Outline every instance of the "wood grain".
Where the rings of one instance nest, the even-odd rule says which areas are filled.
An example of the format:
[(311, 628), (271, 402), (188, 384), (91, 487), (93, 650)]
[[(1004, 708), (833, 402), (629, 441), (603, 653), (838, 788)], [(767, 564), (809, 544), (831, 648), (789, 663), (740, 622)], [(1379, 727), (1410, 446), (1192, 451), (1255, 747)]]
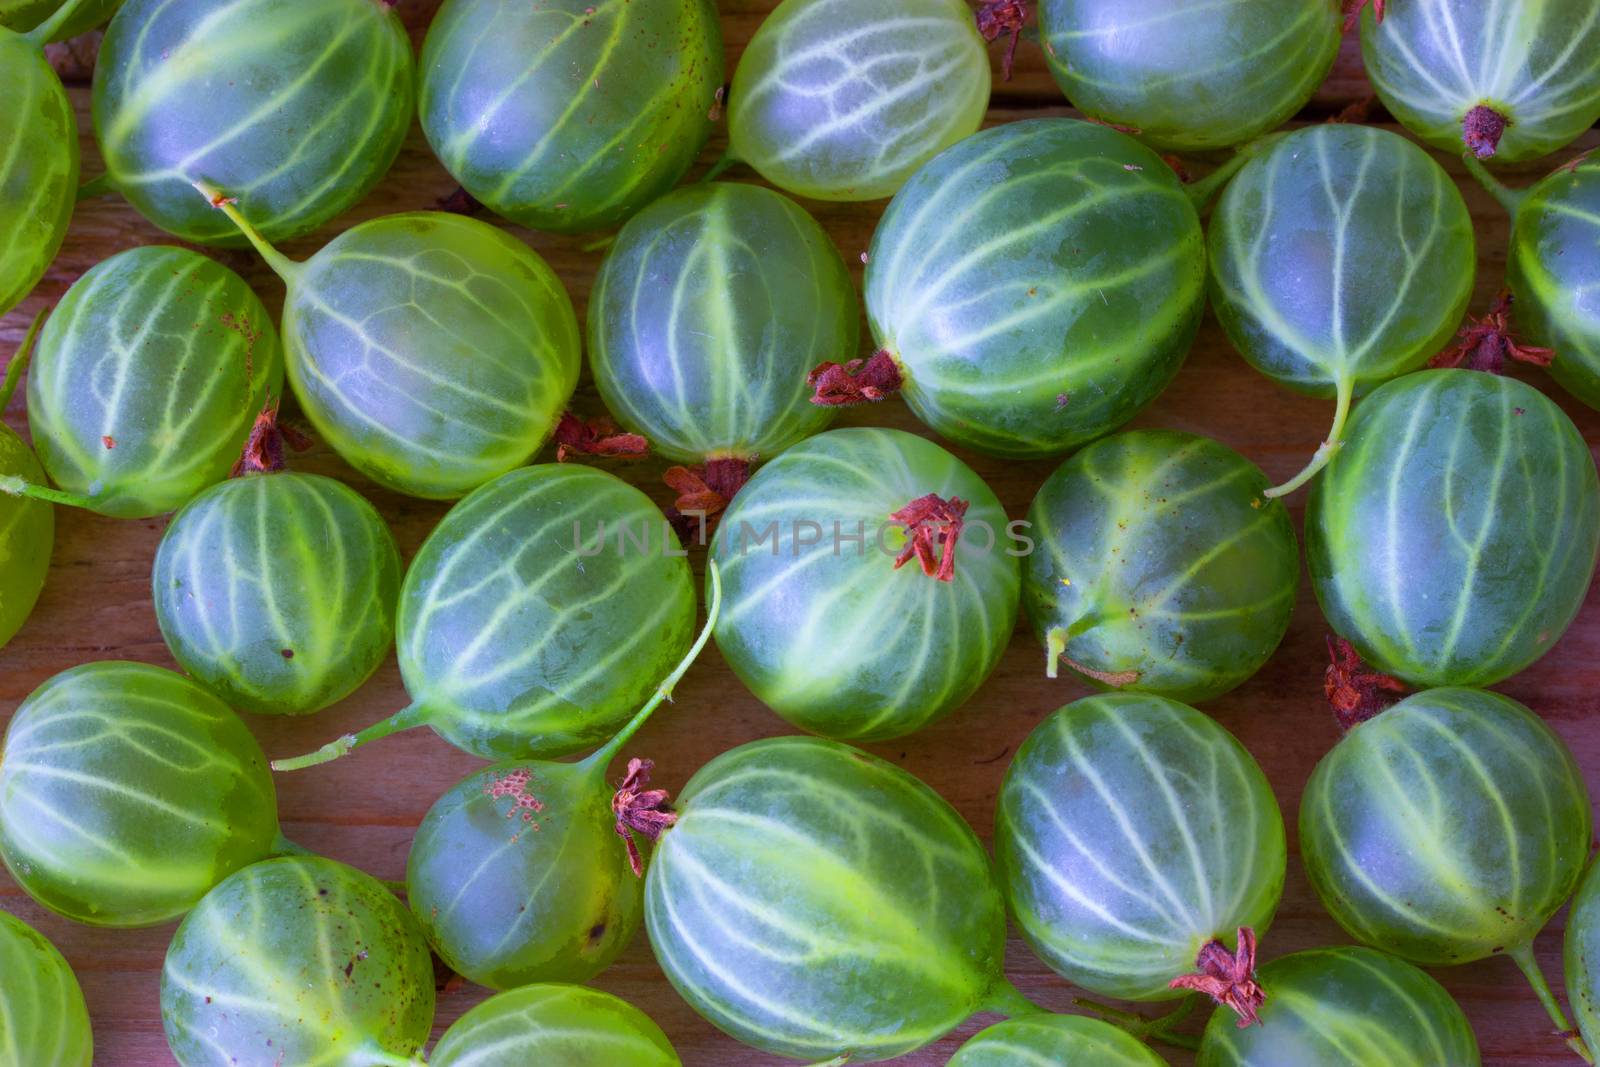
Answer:
[[(31, 621), (0, 655), (0, 723), (45, 678), (82, 662), (120, 658), (174, 666), (156, 628), (150, 601), (148, 570), (166, 521), (118, 521), (61, 509), (50, 581)], [(278, 778), (286, 833), (306, 846), (389, 879), (401, 878), (412, 830), (438, 795), (481, 763), (423, 731), (388, 739), (333, 765)], [(1040, 648), (1021, 626), (997, 673), (964, 709), (913, 738), (872, 748), (933, 785), (987, 838), (997, 789), (1010, 755), (1044, 715), (1087, 691), (1076, 683), (1043, 679)], [(1297, 470), (1326, 430), (1330, 405), (1284, 392), (1243, 364), (1210, 318), (1176, 383), (1134, 423), (1206, 433), (1235, 447), (1279, 479)], [(1244, 741), (1270, 776), (1290, 823), (1291, 843), (1300, 792), (1314, 763), (1338, 736), (1321, 697), (1324, 624), (1305, 580), (1284, 648), (1254, 680), (1205, 708)], [(131, 933), (80, 927), (40, 910), (0, 873), (0, 905), (44, 931), (70, 959), (85, 989), (94, 1019), (99, 1063), (105, 1067), (158, 1067), (172, 1063), (161, 1030), (158, 995), (160, 965), (173, 925)], [(661, 783), (675, 788), (713, 755), (746, 741), (792, 731), (750, 696), (712, 648), (628, 751), (656, 759)], [(1532, 1067), (1573, 1062), (1509, 959), (1435, 971), (1472, 1018), (1487, 1064)], [(1600, 732), (1592, 724), (1600, 665), (1600, 609), (1592, 592), (1582, 616), (1548, 657), (1499, 688), (1539, 710), (1572, 746), (1592, 785), (1600, 788)], [(667, 985), (642, 937), (597, 984), (634, 1002), (661, 1023), (690, 1067), (763, 1067), (784, 1062), (743, 1049), (694, 1015)], [(83, 271), (119, 249), (168, 240), (116, 198), (83, 203), (59, 258), (34, 295), (0, 323), (0, 351), (11, 353), (35, 311), (51, 306)], [(249, 719), (269, 755), (289, 756), (386, 715), (407, 702), (392, 659), (371, 683), (336, 708), (306, 720)], [(389, 212), (430, 207), (454, 188), (415, 130), (394, 171), (375, 194), (320, 236), (289, 246), (291, 253), (308, 254), (341, 227)], [(1348, 940), (1317, 905), (1295, 855), (1282, 908), (1264, 944), (1264, 957)], [(409, 559), (445, 508), (376, 489), (321, 447), (294, 459), (297, 467), (344, 478), (371, 498), (390, 521)], [(1030, 115), (1067, 113), (1033, 46), (1024, 44), (1015, 80), (996, 84), (996, 122)], [(1481, 310), (1501, 284), (1507, 228), (1505, 217), (1473, 184), (1464, 184), (1482, 246), (1475, 308)], [(1019, 517), (1054, 464), (1005, 462), (957, 450), (992, 485), (1012, 517)], [(560, 272), (582, 314), (600, 254), (581, 250), (584, 241), (518, 231)], [(810, 205), (856, 272), (882, 205)], [(1013, 939), (1008, 972), (1024, 991), (1052, 1008), (1068, 1010), (1075, 992)], [(1343, 59), (1307, 114), (1323, 116), (1367, 95), (1357, 51), (1348, 40)], [(772, 0), (721, 0), (730, 67)], [(62, 51), (85, 134), (85, 174), (97, 173), (82, 58), (93, 54), (90, 41)], [(218, 257), (246, 275), (271, 306), (281, 305), (282, 287), (252, 255), (227, 251)], [(927, 433), (899, 403), (844, 413), (840, 425), (878, 424)], [(1600, 442), (1600, 415), (1566, 398), (1546, 377), (1531, 378), (1568, 410), (1590, 443)], [(942, 1064), (981, 1018), (934, 1046), (896, 1062), (921, 1067)], [(462, 986), (441, 995), (438, 1031), (487, 994)], [(1539, 956), (1554, 980), (1559, 976), (1560, 917), (1538, 941)], [(615, 468), (662, 501), (657, 463)], [(401, 9), (419, 39), (436, 5), (432, 0), (408, 0)], [(574, 403), (581, 413), (601, 410), (587, 383)], [(20, 397), (5, 418), (21, 431), (26, 422)], [(1193, 1061), (1163, 1049), (1175, 1065)]]

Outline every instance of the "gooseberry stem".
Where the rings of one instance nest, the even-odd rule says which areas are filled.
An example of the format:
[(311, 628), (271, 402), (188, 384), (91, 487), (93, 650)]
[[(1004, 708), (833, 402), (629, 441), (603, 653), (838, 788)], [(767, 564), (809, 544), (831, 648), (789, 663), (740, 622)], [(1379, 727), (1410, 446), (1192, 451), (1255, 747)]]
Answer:
[(58, 30), (70, 20), (86, 0), (66, 0), (51, 16), (32, 30), (22, 36), (33, 45), (41, 49), (56, 36)]
[(1307, 483), (1320, 472), (1337, 453), (1343, 444), (1343, 430), (1348, 417), (1353, 397), (1354, 381), (1348, 374), (1343, 374), (1336, 383), (1336, 409), (1329, 435), (1319, 447), (1308, 465), (1290, 481), (1264, 491), (1263, 495), (1270, 500), (1291, 494)]
[(93, 511), (97, 510), (94, 498), (28, 482), (20, 477), (12, 475), (0, 475), (0, 493), (15, 497), (25, 497), (54, 504)]
[(1534, 955), (1531, 941), (1508, 951), (1508, 955), (1516, 962), (1551, 1019), (1565, 1038), (1568, 1046), (1587, 1063), (1594, 1064), (1594, 1058), (1583, 1039), (1577, 1032), (1554, 995)]
[(1048, 631), (1046, 639), (1047, 649), (1047, 678), (1056, 679), (1059, 675), (1059, 662), (1065, 654), (1071, 640), (1099, 625), (1104, 620), (1098, 611), (1089, 611), (1082, 615), (1067, 627), (1055, 627)]
[(1528, 194), (1528, 190), (1515, 190), (1507, 186), (1488, 169), (1475, 154), (1469, 151), (1463, 154), (1463, 162), (1467, 169), (1477, 181), (1502, 207), (1510, 215), (1515, 218)]
[(308, 857), (317, 856), (315, 853), (290, 840), (280, 832), (276, 837), (270, 854), (273, 858), (284, 857)]
[(10, 404), (23, 372), (30, 362), (36, 341), (48, 312), (41, 310), (34, 318), (23, 340), (7, 366), (3, 381), (0, 381), (0, 412), (4, 411)]
[(1200, 1044), (1198, 1038), (1175, 1032), (1173, 1028), (1182, 1023), (1192, 1012), (1196, 1003), (1195, 997), (1191, 995), (1183, 998), (1178, 1007), (1165, 1015), (1150, 1019), (1131, 1011), (1124, 1010), (1086, 998), (1074, 999), (1074, 1005), (1111, 1023), (1141, 1041), (1153, 1041), (1192, 1051), (1197, 1050)]
[(843, 1067), (850, 1062), (850, 1053), (845, 1053), (828, 1060), (810, 1065), (808, 1067)]
[(76, 202), (80, 203), (85, 200), (120, 191), (108, 171), (81, 184), (76, 193)]
[(703, 183), (709, 183), (716, 179), (729, 168), (741, 162), (729, 148), (707, 172), (699, 181)]
[(270, 268), (288, 285), (292, 285), (303, 265), (283, 255), (259, 233), (238, 208), (236, 202), (215, 186), (200, 179), (192, 183), (193, 187), (206, 197), (214, 208), (222, 211), (256, 249)]
[(378, 722), (357, 733), (345, 735), (308, 754), (295, 758), (271, 761), (272, 770), (283, 772), (298, 770), (332, 761), (348, 754), (355, 749), (368, 743), (403, 731), (427, 724), (428, 714), (419, 704), (412, 704), (388, 718)]
[(712, 588), (706, 621), (696, 641), (673, 671), (660, 685), (652, 697), (612, 739), (579, 764), (592, 774), (601, 775), (625, 745), (647, 721), (662, 703), (671, 700), (672, 692), (707, 644), (720, 614), (722, 587), (719, 567), (715, 560), (709, 560), (708, 565)]
[(1000, 977), (992, 988), (988, 997), (980, 1007), (979, 1011), (999, 1014), (1012, 1018), (1043, 1014), (1050, 1014), (1047, 1009), (1035, 1003), (1027, 997), (1012, 983), (1004, 977)]

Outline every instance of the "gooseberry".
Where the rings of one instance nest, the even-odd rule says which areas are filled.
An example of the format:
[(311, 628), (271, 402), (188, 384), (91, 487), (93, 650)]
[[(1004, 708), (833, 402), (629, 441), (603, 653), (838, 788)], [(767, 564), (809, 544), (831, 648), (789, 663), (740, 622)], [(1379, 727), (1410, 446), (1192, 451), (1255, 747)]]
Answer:
[(0, 910), (0, 1046), (9, 1067), (92, 1067), (93, 1047), (91, 1023), (80, 986), (68, 963), (47, 939), (14, 916)]
[[(0, 493), (0, 614), (0, 648), (4, 647), (28, 619), (46, 581), (54, 540), (54, 510), (48, 502)], [(0, 479), (15, 478), (34, 485), (43, 485), (46, 478), (31, 449), (7, 426), (0, 422)], [(21, 346), (13, 356), (0, 383), (0, 412), (6, 411), (42, 323), (42, 316), (36, 317)]]
[(986, 1028), (965, 1043), (948, 1062), (947, 1067), (1024, 1067), (1028, 1065), (1059, 1067), (1164, 1067), (1164, 1061), (1138, 1040), (1109, 1023), (1083, 1016), (1039, 1014), (1006, 1020)]
[(427, 1060), (431, 1067), (526, 1067), (535, 1063), (547, 1067), (681, 1067), (681, 1061), (658, 1026), (640, 1010), (608, 993), (575, 985), (545, 984), (526, 986), (495, 995), (467, 1012), (446, 1031)]

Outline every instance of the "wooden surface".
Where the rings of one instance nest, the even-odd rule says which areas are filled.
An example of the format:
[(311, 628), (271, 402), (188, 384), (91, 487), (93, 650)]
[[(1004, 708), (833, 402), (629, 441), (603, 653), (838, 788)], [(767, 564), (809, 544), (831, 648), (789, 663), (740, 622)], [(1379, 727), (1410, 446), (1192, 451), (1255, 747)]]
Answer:
[[(88, 661), (123, 658), (174, 666), (155, 626), (148, 573), (165, 521), (121, 521), (60, 509), (51, 577), (32, 619), (0, 655), (0, 726), (25, 696), (54, 673)], [(285, 832), (305, 846), (389, 879), (401, 878), (412, 830), (440, 793), (480, 764), (424, 730), (387, 739), (333, 765), (277, 778)], [(965, 708), (916, 736), (872, 749), (933, 785), (988, 839), (996, 791), (1012, 752), (1046, 714), (1087, 692), (1080, 684), (1043, 678), (1041, 650), (1023, 623), (995, 676)], [(1221, 438), (1281, 480), (1299, 468), (1324, 434), (1332, 404), (1292, 396), (1249, 369), (1208, 316), (1192, 356), (1174, 384), (1134, 425), (1180, 428)], [(1338, 736), (1321, 696), (1324, 625), (1305, 579), (1283, 648), (1255, 679), (1205, 709), (1238, 735), (1262, 764), (1282, 802), (1293, 848), (1299, 796), (1311, 768)], [(90, 929), (42, 911), (0, 871), (0, 906), (42, 930), (70, 959), (87, 994), (101, 1067), (156, 1067), (173, 1063), (162, 1035), (158, 1003), (159, 969), (174, 925), (129, 932)], [(660, 784), (676, 788), (718, 752), (754, 739), (792, 731), (744, 690), (712, 647), (628, 752), (656, 759)], [(1572, 746), (1593, 787), (1600, 790), (1600, 731), (1591, 723), (1600, 673), (1600, 608), (1594, 595), (1570, 632), (1540, 663), (1498, 688), (1537, 709)], [(1507, 958), (1435, 972), (1468, 1011), (1488, 1064), (1517, 1067), (1574, 1062)], [(689, 1067), (758, 1067), (785, 1062), (744, 1049), (695, 1016), (666, 983), (643, 937), (596, 984), (638, 1004), (663, 1026)], [(82, 204), (59, 260), (30, 299), (0, 322), (0, 350), (9, 358), (34, 312), (53, 304), (81, 273), (118, 249), (168, 240), (117, 198)], [(366, 687), (337, 707), (307, 720), (248, 719), (270, 756), (293, 755), (388, 714), (407, 702), (392, 659)], [(385, 213), (429, 207), (454, 188), (415, 130), (395, 170), (373, 196), (322, 234), (287, 248), (304, 255), (344, 226)], [(1296, 854), (1291, 857), (1287, 891), (1262, 951), (1266, 959), (1307, 947), (1348, 941), (1312, 896)], [(408, 559), (446, 508), (377, 490), (321, 447), (294, 459), (298, 468), (343, 477), (372, 499), (392, 524)], [(1066, 111), (1034, 45), (1024, 43), (1013, 83), (996, 82), (994, 122)], [(1463, 186), (1478, 226), (1482, 255), (1474, 309), (1481, 311), (1502, 280), (1507, 224), (1490, 199), (1469, 183)], [(957, 450), (993, 487), (1013, 517), (1020, 517), (1053, 464), (1004, 462)], [(811, 205), (857, 274), (881, 205)], [(599, 255), (580, 251), (581, 241), (516, 231), (549, 259), (565, 281), (582, 315)], [(1013, 938), (1007, 972), (1025, 992), (1051, 1008), (1067, 1010), (1075, 993)], [(1319, 118), (1367, 95), (1357, 51), (1348, 39), (1340, 65), (1304, 117)], [(87, 176), (99, 172), (89, 126), (84, 60), (94, 52), (90, 41), (55, 50), (81, 112)], [(721, 0), (731, 73), (737, 54), (773, 0)], [(274, 309), (281, 304), (282, 287), (250, 253), (224, 252), (218, 257), (244, 274)], [(839, 425), (880, 424), (927, 433), (897, 401), (844, 414)], [(895, 1062), (910, 1065), (942, 1065), (962, 1040), (989, 1021), (979, 1017), (936, 1045)], [(1568, 399), (1547, 377), (1531, 377), (1562, 404), (1590, 442), (1600, 442), (1600, 415)], [(484, 990), (458, 985), (440, 997), (436, 1034), (486, 995)], [(1560, 915), (1536, 945), (1552, 982), (1559, 982)], [(657, 462), (616, 469), (663, 501)], [(419, 41), (435, 0), (406, 0), (401, 9)], [(586, 415), (601, 409), (587, 384), (574, 403)], [(20, 396), (5, 418), (21, 431), (26, 421)], [(1174, 1065), (1192, 1060), (1163, 1048)], [(720, 136), (703, 161), (720, 152)]]

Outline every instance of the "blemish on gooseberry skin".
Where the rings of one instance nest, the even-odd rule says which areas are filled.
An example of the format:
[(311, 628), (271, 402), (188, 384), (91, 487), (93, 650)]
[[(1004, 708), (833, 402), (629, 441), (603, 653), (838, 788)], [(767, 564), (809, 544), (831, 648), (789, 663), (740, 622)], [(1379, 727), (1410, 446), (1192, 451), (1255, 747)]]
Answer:
[(295, 654), (293, 650), (288, 648), (286, 648), (281, 650), (280, 654), (284, 660), (292, 660)]
[(512, 802), (506, 814), (507, 819), (520, 819), (534, 830), (542, 829), (543, 824), (539, 820), (539, 815), (545, 811), (545, 803), (529, 790), (535, 780), (533, 773), (525, 768), (519, 768), (492, 777), (484, 788), (484, 794), (494, 799), (509, 798)]
[(103, 446), (108, 450), (113, 450), (116, 446), (115, 438), (109, 435), (104, 435), (101, 439)]

